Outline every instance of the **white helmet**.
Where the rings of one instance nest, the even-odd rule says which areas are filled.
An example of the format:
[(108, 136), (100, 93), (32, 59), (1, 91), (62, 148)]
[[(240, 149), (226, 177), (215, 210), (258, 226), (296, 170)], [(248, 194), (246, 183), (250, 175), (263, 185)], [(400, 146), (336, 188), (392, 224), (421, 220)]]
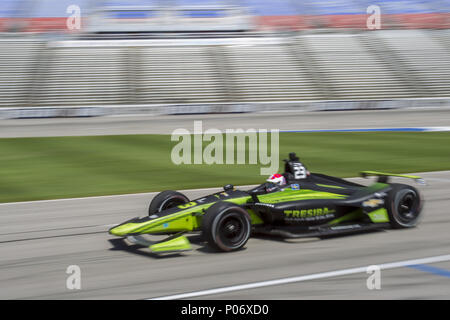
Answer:
[(284, 176), (280, 174), (277, 173), (272, 175), (265, 181), (270, 182), (271, 182), (278, 185), (284, 185), (286, 184), (286, 180)]

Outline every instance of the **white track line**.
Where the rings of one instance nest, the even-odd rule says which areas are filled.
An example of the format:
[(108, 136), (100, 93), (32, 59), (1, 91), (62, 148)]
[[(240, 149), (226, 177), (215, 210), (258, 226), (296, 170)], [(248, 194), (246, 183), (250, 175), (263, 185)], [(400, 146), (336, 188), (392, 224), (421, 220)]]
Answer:
[[(149, 192), (126, 194), (108, 195), (100, 196), (96, 196), (73, 198), (64, 198), (58, 199), (38, 200), (26, 201), (12, 202), (0, 203), (0, 206), (12, 205), (29, 204), (35, 204), (53, 202), (70, 201), (74, 201), (100, 199), (116, 198), (120, 197), (135, 196), (151, 196), (160, 193), (160, 191), (156, 191), (154, 192)], [(189, 192), (208, 191), (212, 191), (216, 190), (219, 191), (224, 189), (221, 187), (214, 187), (210, 188), (189, 189), (179, 190), (176, 191), (183, 192)], [(258, 185), (245, 185), (243, 186), (236, 186), (236, 188), (252, 188)]]
[(450, 131), (450, 127), (446, 126), (447, 127), (426, 127), (427, 131), (432, 132), (439, 132)]
[[(232, 286), (199, 291), (179, 294), (168, 296), (158, 297), (146, 299), (147, 300), (168, 300), (183, 299), (202, 296), (218, 294), (236, 291), (253, 289), (263, 287), (287, 284), (292, 283), (325, 278), (335, 277), (359, 273), (366, 273), (368, 266), (360, 267), (313, 274), (279, 279)], [(450, 261), (450, 254), (448, 255), (444, 255), (396, 262), (380, 264), (378, 266), (383, 270), (399, 268), (413, 265), (422, 264), (435, 263), (439, 262)]]

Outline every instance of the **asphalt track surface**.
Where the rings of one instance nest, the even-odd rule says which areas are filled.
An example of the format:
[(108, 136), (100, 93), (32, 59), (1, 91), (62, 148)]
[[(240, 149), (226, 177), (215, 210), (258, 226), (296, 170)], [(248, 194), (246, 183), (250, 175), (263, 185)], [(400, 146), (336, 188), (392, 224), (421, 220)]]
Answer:
[[(199, 235), (190, 236), (194, 251), (161, 257), (152, 255), (144, 248), (125, 245), (106, 232), (110, 226), (136, 216), (144, 216), (154, 193), (77, 199), (0, 204), (0, 299), (137, 299), (164, 298), (215, 299), (450, 299), (450, 259), (442, 256), (450, 254), (450, 217), (447, 209), (450, 204), (450, 171), (423, 174), (429, 186), (419, 186), (426, 200), (421, 224), (416, 228), (407, 230), (388, 230), (322, 240), (317, 239), (285, 240), (274, 238), (251, 238), (244, 250), (225, 254), (212, 252), (206, 248)], [(450, 109), (414, 109), (400, 110), (276, 113), (174, 116), (132, 116), (77, 119), (38, 119), (0, 120), (0, 137), (62, 136), (124, 134), (169, 133), (178, 128), (193, 130), (193, 120), (203, 120), (203, 129), (261, 128), (287, 130), (341, 129), (450, 126)], [(366, 284), (369, 275), (363, 272), (368, 265), (381, 265), (399, 261), (399, 267), (382, 270), (381, 290), (368, 290)], [(67, 269), (71, 264), (81, 267), (81, 290), (66, 289)], [(214, 191), (213, 190), (186, 191), (191, 199)], [(405, 260), (429, 258), (416, 266), (405, 267)], [(274, 280), (271, 286), (264, 285), (267, 280)]]
[[(136, 216), (144, 216), (149, 202), (154, 194), (143, 194), (46, 201), (0, 204), (0, 299), (145, 299), (163, 297), (173, 298), (188, 293), (188, 299), (450, 299), (450, 213), (450, 171), (426, 173), (422, 175), (428, 182), (428, 186), (418, 186), (426, 199), (422, 219), (417, 228), (405, 230), (388, 230), (322, 240), (318, 239), (288, 240), (261, 237), (251, 238), (243, 250), (230, 253), (215, 253), (206, 248), (199, 235), (189, 236), (194, 250), (184, 253), (160, 257), (152, 255), (147, 249), (124, 245), (106, 232), (110, 226)], [(432, 257), (408, 268), (401, 263), (398, 267), (381, 270), (381, 290), (368, 290), (366, 282), (369, 275), (364, 271), (366, 266), (383, 264)], [(66, 289), (67, 269), (71, 264), (81, 267), (81, 290)], [(273, 285), (249, 288), (239, 286), (305, 275), (302, 281), (275, 281)], [(192, 199), (214, 190), (186, 191)], [(357, 272), (346, 273), (349, 268), (364, 267)], [(230, 286), (238, 286), (230, 292), (222, 289)], [(204, 294), (208, 289), (216, 289), (216, 293)], [(321, 274), (316, 280), (309, 275)], [(448, 255), (440, 260), (433, 257)]]
[(352, 111), (302, 112), (277, 112), (230, 114), (209, 114), (150, 116), (146, 115), (130, 116), (119, 116), (84, 118), (29, 119), (16, 119), (0, 120), (0, 138), (13, 137), (68, 136), (101, 135), (141, 134), (171, 134), (175, 129), (183, 128), (193, 132), (194, 121), (201, 119), (203, 130), (212, 128), (221, 130), (230, 129), (264, 129), (295, 130), (382, 128), (409, 127), (436, 127), (450, 126), (450, 108), (419, 108), (417, 109), (404, 109)]

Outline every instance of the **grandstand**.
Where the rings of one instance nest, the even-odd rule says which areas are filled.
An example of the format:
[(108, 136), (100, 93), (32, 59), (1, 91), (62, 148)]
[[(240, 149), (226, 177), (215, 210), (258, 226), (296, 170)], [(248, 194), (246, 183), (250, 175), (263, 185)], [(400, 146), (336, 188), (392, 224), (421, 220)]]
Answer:
[[(367, 7), (373, 2), (368, 0), (280, 0), (276, 1), (262, 0), (81, 0), (76, 2), (81, 8), (83, 20), (81, 34), (57, 37), (38, 32), (66, 30), (67, 8), (73, 2), (68, 0), (3, 0), (0, 10), (0, 31), (26, 30), (34, 33), (4, 33), (0, 39), (0, 107), (40, 107), (159, 106), (164, 111), (169, 106), (181, 105), (191, 107), (197, 105), (256, 106), (283, 104), (299, 107), (309, 103), (340, 102), (344, 105), (374, 102), (378, 104), (425, 99), (447, 103), (450, 99), (450, 34), (448, 30), (450, 1), (430, 0), (380, 0), (375, 3), (382, 9), (382, 30), (366, 32)], [(102, 36), (97, 40), (97, 33), (116, 32), (125, 34), (122, 40)], [(145, 31), (162, 36), (130, 38), (130, 33)], [(272, 30), (284, 32), (234, 32)], [(290, 32), (294, 30), (308, 30), (304, 32)]]
[(303, 102), (334, 101), (389, 101), (401, 99), (450, 99), (450, 35), (449, 31), (399, 30), (386, 30), (376, 32), (342, 33), (296, 34), (283, 37), (200, 39), (169, 40), (164, 39), (112, 41), (105, 40), (45, 41), (31, 37), (15, 38), (4, 38), (0, 40), (0, 107), (46, 107), (119, 105), (126, 106), (217, 104), (293, 103), (299, 107)]

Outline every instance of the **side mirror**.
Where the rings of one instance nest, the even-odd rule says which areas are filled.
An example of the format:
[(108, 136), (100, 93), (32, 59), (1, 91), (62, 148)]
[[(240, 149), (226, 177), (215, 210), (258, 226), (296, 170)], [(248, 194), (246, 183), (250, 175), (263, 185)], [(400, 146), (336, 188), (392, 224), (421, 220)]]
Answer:
[(235, 187), (231, 184), (226, 184), (228, 185), (223, 186), (224, 191), (227, 191), (235, 189), (233, 188)]
[(419, 179), (415, 179), (415, 182), (421, 185), (427, 185), (425, 180), (421, 178), (417, 178)]

